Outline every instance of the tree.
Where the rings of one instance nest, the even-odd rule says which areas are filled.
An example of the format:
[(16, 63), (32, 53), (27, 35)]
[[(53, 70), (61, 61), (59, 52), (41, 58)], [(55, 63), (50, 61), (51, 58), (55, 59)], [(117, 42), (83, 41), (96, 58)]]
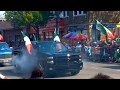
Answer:
[[(96, 19), (102, 23), (103, 25), (106, 24), (118, 24), (116, 23), (120, 22), (120, 11), (89, 11), (89, 16), (88, 14), (89, 19), (88, 24), (89, 22), (89, 27), (92, 25), (93, 22), (94, 24), (94, 19)], [(90, 31), (92, 31), (92, 28), (89, 28), (89, 30)], [(95, 31), (99, 33), (97, 34), (101, 34), (97, 31)], [(90, 36), (91, 32), (89, 32), (89, 34)], [(101, 35), (96, 35), (99, 36)]]
[(39, 33), (39, 27), (45, 25), (47, 22), (49, 18), (49, 11), (5, 11), (5, 16), (6, 20), (10, 21), (14, 26), (15, 27), (19, 27), (24, 26), (28, 28), (29, 30), (30, 26), (34, 28), (36, 30), (37, 34), (37, 39), (40, 40)]
[(92, 23), (95, 17), (97, 20), (102, 20), (103, 23), (118, 23), (120, 20), (120, 11), (89, 11), (90, 15), (89, 16), (89, 23)]

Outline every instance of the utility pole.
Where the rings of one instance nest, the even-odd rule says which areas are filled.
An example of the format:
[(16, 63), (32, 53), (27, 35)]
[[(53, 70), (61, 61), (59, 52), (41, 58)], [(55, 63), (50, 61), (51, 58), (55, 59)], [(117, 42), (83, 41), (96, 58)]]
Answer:
[(89, 11), (87, 11), (87, 16), (86, 14), (87, 18), (87, 30), (88, 28), (87, 33), (88, 37), (88, 41), (90, 41), (90, 30), (89, 17)]
[(58, 36), (59, 34), (59, 13), (60, 12), (56, 11), (56, 19), (55, 17), (56, 21), (56, 32)]
[(52, 14), (55, 16), (48, 16), (54, 18), (56, 22), (55, 25), (56, 30), (56, 34), (59, 35), (59, 11), (54, 11), (56, 12)]

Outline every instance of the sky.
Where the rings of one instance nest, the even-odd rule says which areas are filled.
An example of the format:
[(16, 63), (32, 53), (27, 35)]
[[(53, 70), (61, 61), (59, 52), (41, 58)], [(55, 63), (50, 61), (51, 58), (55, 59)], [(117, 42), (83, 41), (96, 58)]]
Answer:
[(4, 17), (3, 13), (6, 11), (0, 11), (0, 18), (4, 18)]

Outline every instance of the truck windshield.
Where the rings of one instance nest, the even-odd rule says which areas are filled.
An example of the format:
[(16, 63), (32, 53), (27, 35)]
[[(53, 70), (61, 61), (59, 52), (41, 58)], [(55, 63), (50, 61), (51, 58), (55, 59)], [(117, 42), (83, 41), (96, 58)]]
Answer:
[(66, 52), (67, 50), (67, 49), (62, 43), (58, 42), (40, 42), (38, 45), (38, 47), (40, 51), (51, 52)]
[(7, 43), (0, 43), (0, 50), (9, 49), (9, 47)]

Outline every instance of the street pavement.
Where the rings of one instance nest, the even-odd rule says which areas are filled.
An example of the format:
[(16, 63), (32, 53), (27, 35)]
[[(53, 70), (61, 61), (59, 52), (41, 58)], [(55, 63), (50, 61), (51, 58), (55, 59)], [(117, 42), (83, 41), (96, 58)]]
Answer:
[[(83, 68), (77, 75), (72, 76), (68, 75), (70, 74), (62, 76), (60, 78), (60, 76), (53, 78), (45, 78), (48, 79), (89, 79), (95, 75), (99, 73), (102, 73), (110, 76), (115, 79), (120, 79), (120, 64), (115, 64), (117, 63), (112, 64), (108, 63), (101, 63), (89, 62), (83, 61), (84, 64), (82, 65), (84, 65)], [(13, 68), (15, 67), (12, 66), (8, 66), (4, 67), (0, 67), (0, 73), (4, 75), (10, 79), (21, 79), (25, 78), (23, 79), (28, 79), (30, 76), (30, 74), (17, 74), (13, 72)]]
[(79, 72), (80, 73), (74, 76), (65, 77), (55, 78), (56, 79), (89, 79), (96, 75), (96, 74), (101, 73), (108, 75), (113, 78), (116, 79), (120, 79), (120, 65), (119, 64), (115, 64), (101, 63), (88, 62), (84, 62), (84, 68)]

